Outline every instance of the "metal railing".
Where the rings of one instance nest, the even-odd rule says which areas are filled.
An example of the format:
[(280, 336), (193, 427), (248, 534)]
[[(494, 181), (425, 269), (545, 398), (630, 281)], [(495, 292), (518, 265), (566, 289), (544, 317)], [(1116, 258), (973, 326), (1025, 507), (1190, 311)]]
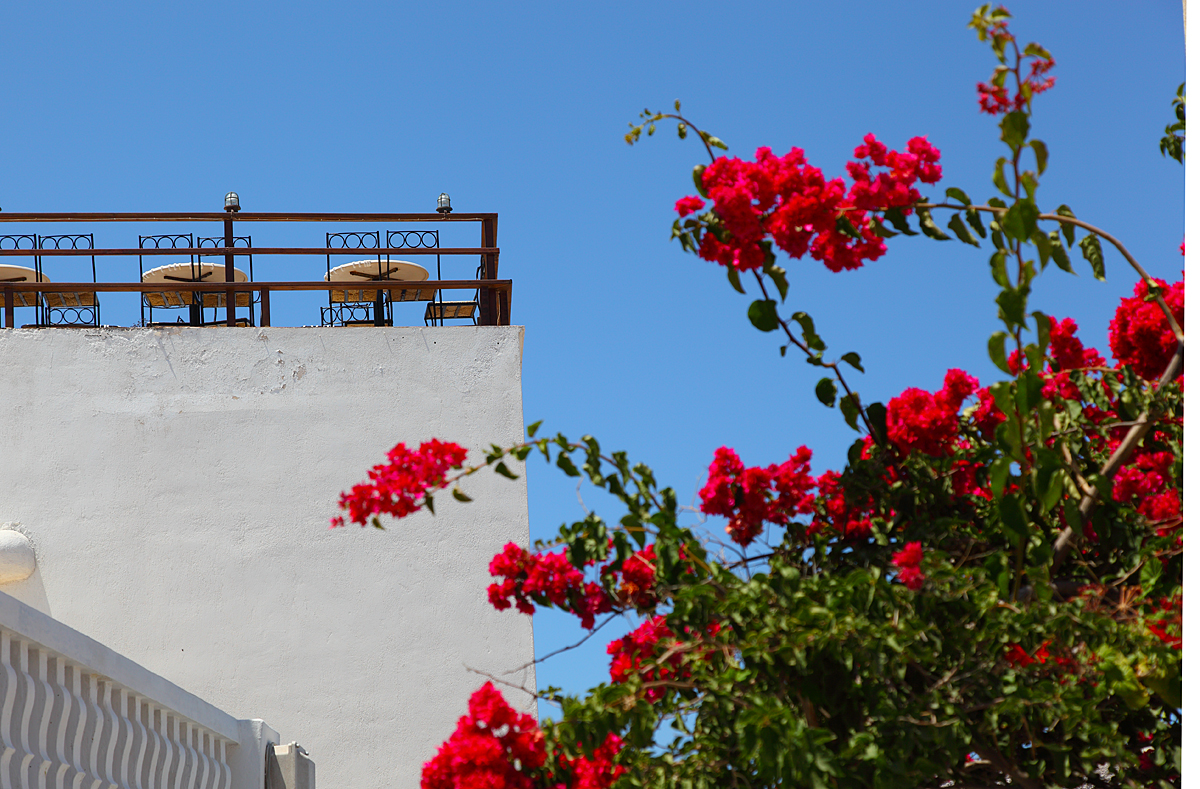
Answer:
[[(237, 326), (238, 294), (246, 293), (260, 309), (259, 325), (271, 326), (270, 294), (282, 291), (344, 291), (346, 283), (323, 281), (264, 281), (235, 282), (235, 259), (245, 257), (347, 255), (344, 247), (256, 247), (236, 244), (249, 236), (234, 236), (234, 222), (280, 222), (431, 223), (477, 223), (480, 227), (479, 247), (429, 247), (425, 230), (386, 230), (387, 247), (370, 247), (369, 253), (386, 259), (392, 255), (436, 256), (438, 279), (420, 281), (421, 291), (435, 291), (440, 302), (442, 290), (478, 292), (479, 325), (510, 325), (512, 281), (498, 279), (497, 214), (406, 213), (399, 214), (275, 213), (14, 213), (2, 212), (0, 222), (11, 223), (220, 222), (224, 233), (204, 237), (204, 245), (192, 247), (65, 248), (37, 249), (39, 278), (44, 262), (59, 257), (120, 257), (141, 258), (157, 256), (224, 258), (224, 280), (204, 282), (32, 282), (2, 281), (4, 327), (15, 326), (15, 308), (45, 298), (41, 294), (126, 292), (142, 294), (176, 292), (223, 296), (224, 325)], [(474, 279), (440, 279), (442, 256), (478, 256)], [(31, 249), (0, 248), (0, 264), (10, 257), (31, 256)], [(378, 283), (381, 292), (406, 287), (404, 279)], [(398, 238), (404, 246), (390, 246)], [(377, 283), (363, 284), (369, 290)], [(410, 236), (418, 240), (408, 246)]]

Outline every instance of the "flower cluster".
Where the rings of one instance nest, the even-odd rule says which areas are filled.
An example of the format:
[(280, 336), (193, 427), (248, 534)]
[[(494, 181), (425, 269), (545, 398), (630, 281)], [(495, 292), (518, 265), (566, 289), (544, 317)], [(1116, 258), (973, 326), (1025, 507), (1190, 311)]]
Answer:
[(808, 531), (812, 534), (822, 530), (828, 530), (846, 539), (853, 540), (865, 539), (871, 535), (871, 514), (869, 510), (848, 503), (841, 482), (841, 472), (830, 470), (824, 473), (817, 479), (818, 507)]
[(952, 450), (959, 428), (958, 413), (964, 400), (979, 388), (978, 380), (959, 369), (950, 369), (945, 375), (943, 387), (938, 393), (932, 393), (916, 388), (909, 388), (889, 402), (887, 408), (888, 441), (902, 458), (914, 451), (918, 451), (933, 457), (943, 456)]
[[(1149, 379), (1158, 378), (1166, 369), (1176, 349), (1177, 341), (1166, 318), (1157, 302), (1146, 298), (1149, 292), (1148, 284), (1143, 280), (1137, 283), (1133, 297), (1123, 298), (1109, 327), (1109, 343), (1113, 354), (1120, 365), (1130, 365), (1139, 376)], [(1179, 325), (1183, 326), (1184, 308), (1184, 284), (1182, 280), (1168, 286), (1163, 280), (1156, 280), (1163, 299)]]
[(656, 553), (653, 544), (627, 558), (617, 567), (610, 563), (600, 568), (600, 576), (612, 576), (616, 599), (599, 583), (585, 580), (583, 572), (571, 562), (565, 549), (559, 553), (532, 554), (514, 543), (508, 543), (489, 563), (489, 572), (502, 580), (488, 587), (489, 602), (499, 611), (514, 606), (522, 613), (533, 614), (537, 605), (557, 607), (578, 616), (582, 627), (590, 630), (595, 624), (595, 616), (619, 609), (652, 609), (658, 600), (655, 594)]
[(925, 577), (921, 570), (920, 565), (923, 560), (923, 550), (920, 542), (909, 542), (900, 550), (893, 554), (892, 563), (898, 569), (898, 579), (910, 589), (915, 591), (921, 589), (925, 581)]
[[(656, 660), (663, 651), (660, 645), (665, 641), (674, 641), (674, 636), (666, 626), (664, 617), (660, 615), (649, 618), (633, 631), (619, 639), (610, 642), (606, 651), (613, 657), (610, 663), (610, 678), (613, 683), (623, 682), (633, 674), (638, 674), (644, 682), (665, 681), (679, 677), (680, 665), (684, 659), (681, 651), (672, 652), (665, 660)], [(662, 688), (651, 687), (645, 691), (646, 698), (652, 702), (663, 696)]]
[(569, 777), (570, 783), (557, 783), (554, 789), (607, 789), (625, 772), (625, 768), (613, 763), (623, 747), (623, 741), (617, 734), (609, 733), (604, 742), (592, 752), (591, 757), (582, 756), (575, 758), (560, 756), (559, 761), (560, 767)]
[(468, 704), (468, 714), (460, 718), (455, 731), (423, 768), (421, 782), (422, 789), (533, 789), (539, 785), (534, 773), (547, 761), (543, 733), (531, 715), (516, 713), (489, 681), (472, 695)]
[[(759, 148), (754, 161), (722, 156), (705, 168), (701, 182), (721, 225), (707, 228), (699, 243), (699, 257), (742, 271), (757, 269), (764, 265), (770, 239), (795, 259), (809, 254), (833, 271), (859, 268), (864, 260), (876, 260), (887, 250), (882, 238), (871, 229), (872, 213), (898, 207), (908, 213), (922, 195), (913, 187), (917, 180), (932, 184), (941, 179), (940, 152), (920, 136), (909, 141), (906, 152), (890, 150), (869, 134), (846, 167), (854, 182), (848, 193), (841, 177), (827, 180), (820, 169), (809, 164), (802, 150), (795, 147), (779, 158), (768, 147)], [(689, 196), (676, 201), (676, 212), (682, 217), (701, 211), (707, 203), (698, 196)], [(883, 169), (872, 174), (870, 164)]]
[(709, 478), (700, 492), (702, 513), (728, 518), (727, 532), (737, 545), (746, 546), (762, 532), (764, 522), (785, 524), (802, 514), (811, 514), (814, 510), (815, 498), (810, 491), (817, 485), (810, 474), (811, 450), (802, 446), (782, 465), (746, 468), (735, 451), (727, 447), (719, 448), (709, 469)]
[[(547, 785), (547, 752), (544, 734), (532, 716), (516, 712), (489, 681), (472, 695), (468, 704), (468, 714), (460, 718), (454, 732), (439, 748), (434, 757), (422, 767), (421, 789), (536, 789)], [(555, 789), (607, 789), (625, 770), (614, 762), (623, 745), (622, 738), (610, 733), (605, 741), (591, 755), (572, 758), (560, 754), (555, 761), (567, 781), (555, 784)]]
[(1169, 451), (1150, 452), (1144, 451), (1137, 454), (1134, 462), (1121, 468), (1114, 477), (1112, 494), (1115, 501), (1134, 503), (1139, 512), (1151, 521), (1174, 521), (1181, 518), (1181, 503), (1179, 489), (1173, 486), (1171, 481), (1179, 477), (1172, 472), (1176, 457)]
[[(981, 37), (989, 39), (1001, 60), (1002, 65), (996, 68), (989, 83), (977, 83), (978, 98), (981, 111), (993, 115), (1022, 110), (1027, 107), (1034, 95), (1045, 92), (1054, 86), (1056, 78), (1047, 74), (1056, 65), (1053, 57), (1043, 48), (1036, 44), (1028, 45), (1023, 53), (1017, 53), (1017, 65), (1008, 67), (1006, 55), (1008, 45), (1015, 42), (1015, 38), (1008, 28), (1005, 9), (1000, 5), (996, 10), (1002, 14), (991, 18)], [(1006, 83), (1010, 74), (1016, 78), (1016, 90), (1011, 96)], [(1027, 61), (1030, 70), (1024, 75), (1019, 72), (1022, 59)]]
[[(369, 482), (357, 484), (347, 493), (341, 493), (339, 506), (347, 512), (351, 522), (365, 526), (369, 519), (386, 514), (400, 519), (418, 510), (430, 492), (446, 486), (446, 475), (449, 470), (461, 468), (466, 460), (467, 450), (455, 443), (432, 439), (421, 444), (416, 451), (408, 449), (402, 441), (388, 452), (388, 462), (374, 467), (368, 471)], [(345, 525), (345, 515), (331, 518), (331, 528)]]

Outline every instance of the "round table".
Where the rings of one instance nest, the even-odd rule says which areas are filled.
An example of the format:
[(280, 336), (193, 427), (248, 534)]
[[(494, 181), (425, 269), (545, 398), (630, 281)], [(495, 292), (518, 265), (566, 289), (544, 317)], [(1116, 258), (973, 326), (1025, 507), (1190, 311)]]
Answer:
[[(39, 278), (35, 269), (23, 266), (0, 264), (0, 285), (7, 282), (24, 282), (28, 281), (51, 282), (44, 274)], [(21, 307), (27, 307), (36, 306), (38, 294), (30, 292), (15, 292), (14, 297), (14, 306)]]
[[(422, 266), (406, 261), (387, 259), (371, 259), (352, 262), (335, 267), (326, 274), (325, 280), (329, 282), (362, 283), (387, 281), (420, 282), (428, 279), (429, 271)], [(383, 319), (383, 303), (385, 298), (396, 301), (432, 300), (434, 293), (433, 289), (411, 288), (393, 288), (384, 289), (372, 288), (357, 288), (335, 289), (330, 291), (330, 303), (341, 303), (360, 304), (373, 303), (375, 323), (380, 326)]]
[[(142, 279), (143, 283), (190, 282), (225, 282), (225, 264), (179, 262), (168, 264), (143, 272)], [(147, 305), (154, 308), (190, 308), (200, 306), (207, 308), (217, 308), (226, 306), (226, 293), (203, 292), (201, 300), (194, 299), (194, 293), (185, 291), (162, 291), (143, 294)], [(251, 293), (241, 292), (235, 295), (235, 305), (239, 307), (249, 307)], [(234, 282), (244, 282), (248, 279), (246, 273), (238, 269), (234, 269)]]

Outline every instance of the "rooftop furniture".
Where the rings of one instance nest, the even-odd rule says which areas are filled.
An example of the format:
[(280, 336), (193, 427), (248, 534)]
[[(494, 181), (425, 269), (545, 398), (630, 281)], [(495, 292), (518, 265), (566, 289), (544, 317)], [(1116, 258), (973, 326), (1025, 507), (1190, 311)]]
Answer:
[[(41, 296), (43, 308), (38, 325), (80, 327), (99, 326), (99, 303), (95, 291), (73, 291), (69, 292), (43, 292)], [(88, 234), (37, 235), (37, 250), (61, 249), (84, 250), (94, 250), (94, 235)], [(40, 254), (35, 257), (35, 266), (39, 274), (39, 281), (49, 281), (44, 275), (47, 258)], [(95, 256), (90, 257), (91, 279), (93, 283), (97, 282)], [(55, 266), (62, 272), (61, 265), (67, 261), (56, 261)]]
[[(170, 309), (189, 308), (189, 324), (198, 326), (204, 325), (202, 309), (207, 308), (215, 309), (226, 306), (227, 301), (225, 293), (208, 293), (198, 294), (190, 292), (165, 290), (160, 292), (145, 293), (143, 298), (146, 305), (152, 309)], [(160, 266), (142, 273), (142, 283), (195, 282), (224, 282), (225, 266), (199, 262), (178, 262)], [(250, 293), (237, 293), (234, 300), (237, 307), (248, 307), (250, 303)], [(234, 269), (234, 282), (248, 282), (246, 272)]]
[[(337, 319), (344, 325), (369, 322), (355, 319), (353, 309), (369, 305), (372, 325), (385, 325), (390, 322), (390, 302), (395, 301), (431, 300), (434, 296), (434, 290), (411, 285), (403, 288), (379, 288), (351, 287), (330, 290), (330, 305), (339, 304), (342, 309)], [(352, 262), (330, 269), (324, 278), (328, 282), (344, 282), (348, 285), (361, 286), (371, 282), (400, 282), (417, 283), (428, 279), (429, 273), (427, 269), (414, 263), (383, 258)]]

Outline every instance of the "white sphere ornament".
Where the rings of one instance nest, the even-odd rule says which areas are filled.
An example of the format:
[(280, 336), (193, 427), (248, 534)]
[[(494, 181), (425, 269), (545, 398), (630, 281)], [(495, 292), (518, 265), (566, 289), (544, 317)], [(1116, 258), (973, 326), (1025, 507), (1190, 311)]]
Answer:
[(11, 583), (24, 580), (33, 574), (36, 567), (36, 556), (32, 545), (26, 535), (11, 529), (2, 529), (0, 533), (0, 584)]

